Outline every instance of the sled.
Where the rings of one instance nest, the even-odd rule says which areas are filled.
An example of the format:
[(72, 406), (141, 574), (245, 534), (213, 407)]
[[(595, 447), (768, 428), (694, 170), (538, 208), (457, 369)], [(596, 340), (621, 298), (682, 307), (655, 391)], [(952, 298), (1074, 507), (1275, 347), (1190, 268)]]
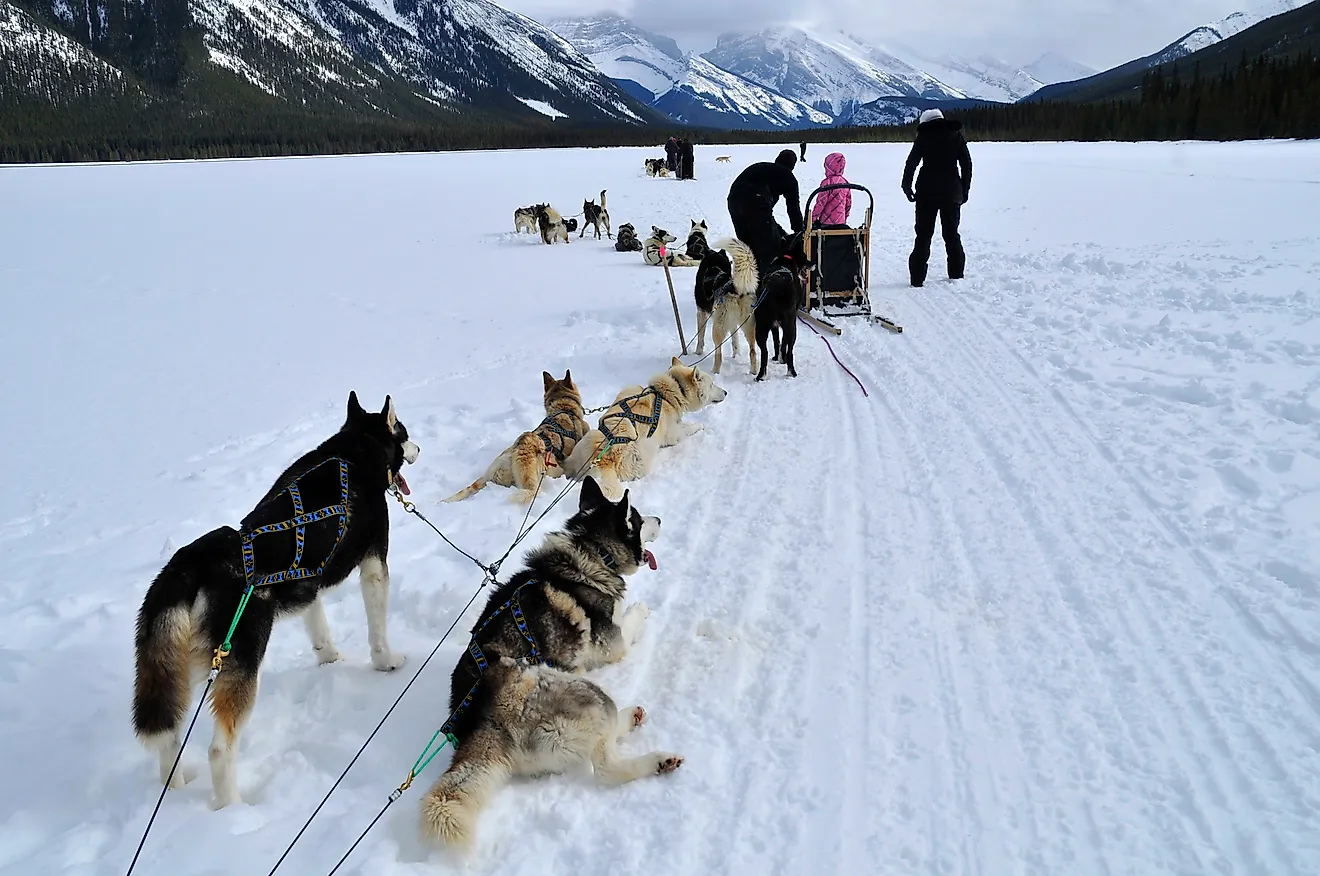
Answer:
[[(802, 318), (820, 329), (839, 335), (843, 330), (831, 320), (860, 316), (878, 323), (894, 333), (902, 333), (902, 327), (886, 317), (873, 313), (869, 293), (869, 276), (871, 252), (871, 228), (875, 201), (870, 190), (860, 185), (847, 183), (822, 186), (812, 191), (805, 202), (804, 249), (809, 259), (814, 257), (816, 264), (810, 275), (804, 308), (800, 310)], [(864, 192), (869, 200), (861, 226), (814, 226), (811, 213), (813, 200), (822, 193), (843, 188)], [(811, 312), (819, 309), (818, 315)]]

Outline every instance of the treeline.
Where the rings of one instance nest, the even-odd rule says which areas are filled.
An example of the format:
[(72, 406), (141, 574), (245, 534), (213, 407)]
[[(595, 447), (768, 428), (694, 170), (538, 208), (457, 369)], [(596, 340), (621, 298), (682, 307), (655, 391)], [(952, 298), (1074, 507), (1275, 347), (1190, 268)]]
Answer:
[(1250, 61), (1244, 54), (1236, 66), (1222, 68), (1209, 75), (1197, 65), (1188, 79), (1176, 66), (1167, 72), (1162, 65), (1146, 72), (1136, 92), (1126, 98), (1090, 103), (1044, 101), (964, 110), (957, 114), (975, 140), (1232, 140), (1274, 138), (1320, 138), (1320, 58), (1309, 52), (1292, 58), (1262, 56)]

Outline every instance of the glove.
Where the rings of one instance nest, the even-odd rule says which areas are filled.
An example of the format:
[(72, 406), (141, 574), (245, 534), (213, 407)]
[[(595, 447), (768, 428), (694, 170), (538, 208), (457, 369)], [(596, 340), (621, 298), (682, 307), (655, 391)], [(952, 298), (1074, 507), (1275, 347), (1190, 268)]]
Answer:
[(906, 197), (909, 202), (915, 202), (916, 198), (910, 187), (904, 187), (903, 191)]
[(968, 201), (969, 197), (969, 192), (965, 190), (962, 197), (961, 203), (965, 205)]

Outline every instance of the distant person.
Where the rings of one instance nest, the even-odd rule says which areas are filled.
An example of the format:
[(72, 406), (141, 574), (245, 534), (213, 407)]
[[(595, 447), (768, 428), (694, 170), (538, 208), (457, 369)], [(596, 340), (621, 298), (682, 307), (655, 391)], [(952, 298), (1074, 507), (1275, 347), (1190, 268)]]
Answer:
[[(937, 217), (940, 222), (947, 258), (948, 277), (953, 280), (963, 279), (966, 259), (959, 233), (961, 205), (967, 203), (972, 179), (972, 163), (960, 121), (946, 120), (939, 109), (929, 109), (920, 114), (916, 138), (905, 165), (902, 188), (909, 201), (915, 203), (915, 244), (909, 260), (911, 286), (922, 287), (927, 275), (931, 244)], [(919, 163), (922, 168), (917, 176), (915, 194), (912, 187), (913, 176)]]
[(774, 218), (773, 211), (780, 198), (784, 198), (793, 233), (801, 231), (804, 225), (797, 181), (793, 173), (797, 158), (791, 149), (783, 149), (773, 162), (757, 162), (748, 167), (732, 182), (727, 200), (731, 220), (736, 236), (750, 248), (757, 260), (759, 272), (763, 279), (772, 260), (780, 254), (785, 234)]
[(679, 179), (694, 179), (694, 148), (691, 140), (685, 137), (679, 140), (678, 147)]
[(803, 140), (800, 144), (800, 160), (805, 162), (806, 157), (807, 143)]
[[(817, 227), (846, 226), (851, 208), (851, 190), (844, 188), (830, 190), (819, 194), (813, 205), (812, 212), (813, 225)], [(832, 185), (845, 185), (849, 182), (843, 175), (846, 163), (845, 156), (839, 152), (831, 152), (824, 160), (825, 175), (820, 184), (820, 188)]]
[(669, 172), (677, 175), (678, 167), (678, 142), (676, 137), (670, 136), (665, 144), (666, 160), (666, 166)]

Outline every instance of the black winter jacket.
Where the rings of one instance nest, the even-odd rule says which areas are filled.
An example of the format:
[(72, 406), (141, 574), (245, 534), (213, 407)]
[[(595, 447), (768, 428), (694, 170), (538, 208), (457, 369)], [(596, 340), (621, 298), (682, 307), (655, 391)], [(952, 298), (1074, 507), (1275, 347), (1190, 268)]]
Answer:
[(796, 178), (792, 172), (773, 162), (758, 162), (749, 166), (734, 180), (729, 192), (728, 201), (731, 213), (736, 209), (740, 212), (761, 212), (772, 213), (781, 195), (784, 199), (793, 233), (802, 230), (804, 222), (801, 210), (799, 189)]
[(947, 119), (935, 119), (919, 126), (917, 136), (905, 165), (902, 186), (905, 191), (911, 191), (914, 173), (920, 162), (922, 168), (917, 176), (915, 193), (917, 201), (947, 204), (961, 204), (968, 198), (972, 177), (972, 164), (961, 122)]

